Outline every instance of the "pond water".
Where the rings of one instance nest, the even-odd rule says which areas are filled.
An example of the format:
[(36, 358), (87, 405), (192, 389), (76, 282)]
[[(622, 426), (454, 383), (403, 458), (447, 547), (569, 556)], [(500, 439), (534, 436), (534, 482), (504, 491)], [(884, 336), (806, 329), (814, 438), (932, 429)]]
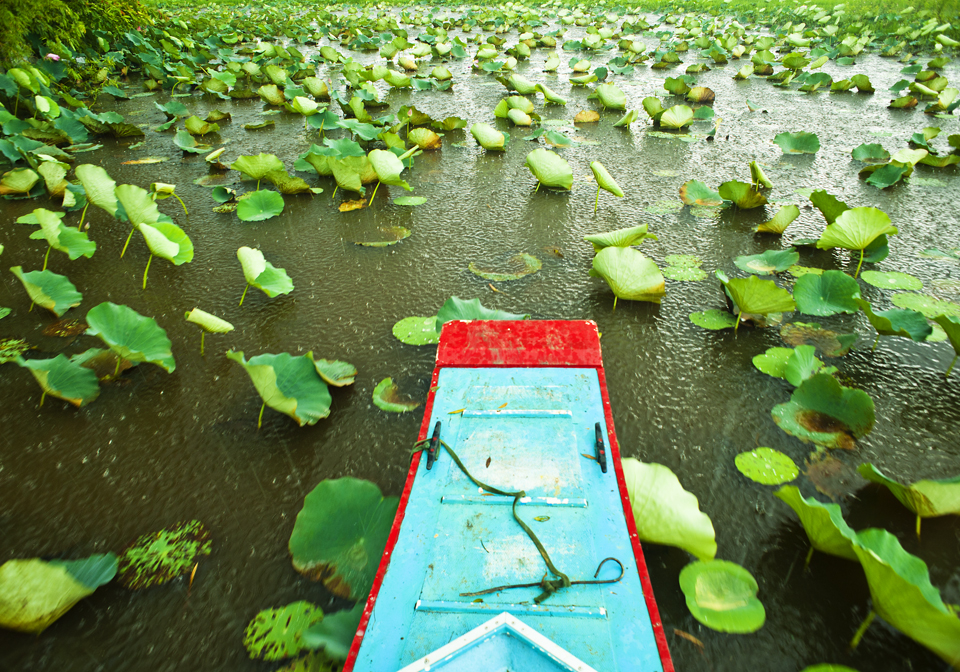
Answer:
[[(170, 92), (124, 101), (103, 95), (97, 110), (115, 109), (147, 132), (143, 147), (112, 141), (77, 160), (102, 165), (118, 183), (174, 182), (190, 216), (171, 198), (159, 205), (192, 237), (197, 254), (190, 265), (152, 264), (146, 291), (140, 288), (148, 251), (138, 235), (119, 258), (128, 228), (92, 207), (87, 215), (97, 254), (73, 262), (53, 251), (49, 268), (68, 277), (85, 296), (75, 318), (104, 300), (128, 305), (166, 328), (178, 366), (172, 375), (146, 363), (129, 371), (82, 410), (51, 398), (38, 408), (39, 390), (29, 373), (9, 363), (0, 370), (0, 560), (18, 557), (76, 557), (123, 548), (138, 536), (182, 520), (201, 519), (213, 534), (213, 553), (201, 562), (194, 580), (133, 593), (112, 582), (81, 602), (40, 637), (0, 631), (0, 669), (73, 671), (272, 670), (279, 664), (250, 661), (241, 643), (244, 627), (260, 610), (303, 599), (331, 609), (344, 606), (291, 567), (286, 544), (304, 497), (321, 479), (351, 476), (372, 480), (387, 495), (400, 495), (421, 415), (382, 413), (370, 400), (375, 384), (389, 375), (412, 398), (426, 398), (436, 347), (402, 345), (390, 328), (407, 315), (432, 315), (450, 295), (542, 319), (594, 319), (599, 325), (616, 428), (623, 455), (666, 464), (698, 499), (717, 529), (718, 557), (740, 563), (757, 578), (768, 621), (755, 635), (727, 635), (703, 628), (688, 612), (676, 578), (690, 556), (667, 546), (643, 545), (677, 670), (791, 672), (818, 662), (844, 663), (859, 670), (942, 670), (945, 662), (878, 620), (854, 653), (846, 645), (870, 607), (868, 587), (858, 564), (817, 553), (805, 572), (806, 537), (794, 513), (765, 487), (742, 477), (733, 457), (760, 445), (779, 449), (803, 465), (814, 449), (777, 428), (769, 410), (790, 398), (790, 385), (756, 371), (750, 358), (782, 342), (777, 328), (710, 332), (689, 322), (690, 312), (725, 306), (713, 269), (741, 275), (732, 259), (820, 235), (824, 219), (797, 190), (823, 188), (849, 205), (880, 207), (900, 230), (885, 261), (866, 268), (906, 271), (924, 280), (926, 292), (954, 301), (960, 266), (919, 256), (923, 248), (958, 246), (957, 170), (918, 166), (912, 180), (882, 192), (860, 180), (849, 150), (865, 142), (879, 142), (892, 153), (926, 125), (957, 133), (957, 122), (886, 108), (902, 64), (868, 54), (851, 67), (824, 65), (836, 79), (867, 73), (878, 93), (792, 95), (759, 78), (735, 82), (738, 60), (697, 76), (716, 92), (717, 140), (702, 139), (714, 122), (695, 122), (693, 143), (655, 137), (639, 102), (680, 72), (640, 68), (615, 80), (642, 118), (626, 130), (612, 126), (621, 113), (601, 112), (601, 122), (576, 126), (577, 145), (557, 151), (573, 166), (574, 188), (569, 194), (540, 189), (524, 164), (532, 131), (493, 120), (492, 109), (507, 92), (491, 75), (472, 73), (469, 60), (449, 62), (455, 83), (451, 92), (383, 93), (391, 111), (410, 103), (437, 118), (455, 115), (511, 132), (505, 154), (484, 153), (464, 130), (446, 133), (442, 150), (424, 153), (403, 176), (428, 203), (411, 209), (390, 203), (404, 191), (382, 185), (371, 208), (340, 214), (333, 179), (303, 176), (325, 193), (286, 197), (282, 216), (257, 224), (214, 212), (210, 189), (193, 182), (209, 173), (202, 156), (180, 154), (168, 133), (154, 133)], [(841, 470), (831, 478), (853, 528), (885, 527), (925, 561), (946, 602), (960, 604), (960, 520), (953, 516), (924, 521), (922, 543), (913, 534), (914, 516), (852, 470), (867, 460), (906, 482), (960, 474), (960, 375), (942, 376), (953, 355), (950, 345), (884, 337), (872, 352), (874, 332), (862, 314), (815, 319), (785, 316), (861, 335), (851, 354), (831, 360), (844, 383), (867, 391), (876, 403), (877, 424), (853, 451), (834, 451)], [(261, 401), (243, 369), (222, 356), (228, 348), (254, 354), (287, 352), (350, 361), (360, 370), (354, 386), (334, 390), (331, 417), (304, 429), (269, 408), (256, 428)], [(668, 282), (662, 304), (618, 301), (604, 282), (587, 276), (593, 252), (582, 236), (644, 223), (660, 238), (641, 247), (662, 267), (667, 254), (697, 254), (710, 275), (704, 282)], [(201, 117), (215, 107), (233, 114), (218, 135), (229, 163), (241, 154), (275, 153), (287, 167), (319, 137), (293, 113), (264, 117), (262, 101), (224, 101), (199, 94), (177, 99)], [(800, 204), (800, 216), (781, 239), (752, 232), (777, 209), (701, 211), (679, 206), (678, 186), (692, 178), (713, 187), (732, 178), (748, 181), (751, 160), (758, 160), (774, 184), (769, 201)], [(71, 340), (41, 335), (52, 316), (33, 310), (15, 277), (2, 274), (0, 304), (15, 311), (0, 322), (0, 336), (24, 337), (49, 357), (100, 345), (92, 336)], [(0, 216), (4, 267), (40, 268), (45, 249), (16, 218), (37, 207), (58, 208), (43, 197), (33, 201), (6, 201)], [(243, 245), (259, 248), (294, 280), (294, 292), (272, 299), (255, 290), (237, 307), (245, 283), (235, 253)], [(536, 105), (543, 118), (567, 120), (595, 104), (568, 82), (567, 51), (558, 75), (541, 72), (547, 50), (539, 49), (517, 71), (569, 99), (567, 107)], [(517, 281), (491, 284), (466, 270), (470, 261), (489, 266), (521, 251), (542, 259), (542, 271)], [(229, 320), (236, 331), (206, 337), (206, 356), (199, 355), (200, 331), (182, 316), (196, 306)], [(815, 155), (787, 156), (771, 141), (779, 131), (817, 132), (823, 148)], [(603, 193), (595, 216), (591, 160), (601, 160), (625, 191), (623, 199)], [(847, 253), (800, 248), (801, 265), (853, 271)], [(411, 237), (385, 249), (356, 246), (386, 226), (410, 228)], [(888, 309), (890, 292), (860, 283), (873, 306)], [(231, 170), (223, 183), (250, 191), (255, 185)], [(275, 119), (271, 129), (247, 132), (243, 124)], [(166, 157), (162, 164), (123, 165), (144, 156)], [(807, 475), (797, 481), (806, 496), (817, 494)], [(953, 62), (943, 72), (953, 83), (959, 70)], [(688, 51), (684, 65), (704, 61)]]

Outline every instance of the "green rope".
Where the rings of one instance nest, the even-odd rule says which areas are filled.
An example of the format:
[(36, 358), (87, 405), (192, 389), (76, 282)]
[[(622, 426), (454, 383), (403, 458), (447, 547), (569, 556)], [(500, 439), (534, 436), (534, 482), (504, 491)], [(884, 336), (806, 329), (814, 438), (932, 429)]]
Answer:
[[(510, 492), (499, 489), (479, 481), (470, 473), (450, 446), (440, 439), (440, 442), (463, 473), (476, 485), (491, 494), (514, 497), (512, 512), (515, 520), (526, 533), (534, 544), (545, 562), (550, 572), (559, 578), (547, 581), (546, 575), (538, 584), (544, 591), (534, 599), (535, 604), (539, 604), (548, 598), (556, 591), (571, 586), (571, 580), (567, 575), (555, 567), (547, 551), (534, 532), (518, 515), (516, 509), (518, 501), (526, 495), (525, 491)], [(422, 451), (430, 440), (426, 439), (416, 443), (414, 448), (413, 453)]]

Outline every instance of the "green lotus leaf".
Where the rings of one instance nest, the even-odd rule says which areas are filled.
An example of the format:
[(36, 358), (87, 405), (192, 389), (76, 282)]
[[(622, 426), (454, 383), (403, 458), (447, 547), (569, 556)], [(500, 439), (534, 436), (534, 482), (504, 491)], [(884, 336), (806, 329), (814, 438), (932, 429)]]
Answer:
[(763, 206), (767, 203), (766, 197), (761, 193), (753, 188), (754, 185), (734, 180), (723, 183), (719, 186), (718, 191), (719, 195), (725, 200), (731, 201), (738, 207), (742, 209), (752, 209)]
[(185, 120), (185, 129), (192, 135), (196, 135), (203, 136), (209, 133), (215, 133), (219, 131), (221, 127), (217, 124), (207, 122), (194, 115)]
[(785, 432), (805, 442), (811, 442), (833, 448), (853, 449), (855, 445), (854, 441), (870, 432), (875, 422), (874, 403), (868, 394), (861, 390), (843, 387), (829, 373), (818, 373), (802, 382), (793, 393), (789, 402), (775, 406), (772, 412), (773, 419)]
[(662, 107), (662, 102), (659, 98), (652, 96), (643, 99), (642, 104), (643, 108), (654, 121), (658, 121), (666, 109)]
[(797, 279), (793, 294), (799, 312), (809, 315), (826, 316), (842, 313), (856, 313), (860, 309), (856, 299), (860, 298), (860, 288), (856, 280), (841, 271), (830, 270), (818, 275), (808, 274)]
[(604, 166), (598, 161), (592, 161), (590, 166), (599, 187), (609, 192), (618, 197), (623, 197), (624, 193)]
[(416, 145), (421, 149), (437, 149), (441, 147), (442, 139), (440, 135), (428, 128), (418, 127), (409, 130), (407, 134), (407, 140)]
[(400, 396), (398, 387), (393, 383), (392, 379), (388, 377), (379, 382), (373, 392), (372, 398), (375, 405), (382, 410), (395, 413), (401, 413), (413, 410), (419, 406), (419, 402), (405, 399)]
[(187, 321), (198, 325), (207, 332), (214, 333), (227, 333), (234, 330), (234, 326), (230, 323), (224, 320), (198, 308), (195, 308), (186, 314)]
[(116, 572), (117, 558), (113, 553), (92, 556), (81, 561), (45, 561), (37, 558), (9, 560), (0, 567), (0, 627), (27, 633), (39, 634), (69, 610), (80, 600), (94, 592), (97, 587), (111, 580)]
[(672, 266), (668, 266), (661, 271), (665, 278), (678, 281), (691, 281), (696, 282), (701, 281), (707, 278), (707, 273), (700, 268), (696, 268)]
[(781, 336), (788, 345), (797, 346), (807, 344), (813, 345), (821, 350), (826, 357), (839, 357), (847, 354), (857, 339), (857, 334), (843, 334), (822, 328), (819, 324), (813, 323), (796, 322), (783, 325), (780, 330)]
[(0, 196), (15, 195), (28, 195), (33, 188), (40, 180), (40, 176), (35, 172), (28, 168), (16, 168), (3, 174), (0, 180)]
[(709, 189), (705, 184), (696, 180), (690, 180), (681, 185), (679, 192), (681, 200), (687, 205), (710, 206), (718, 206), (723, 204), (724, 200), (719, 193)]
[(409, 237), (412, 233), (409, 229), (399, 226), (390, 226), (388, 227), (379, 227), (378, 231), (382, 234), (383, 240), (367, 241), (353, 241), (358, 245), (368, 247), (386, 247), (397, 243)]
[(791, 154), (814, 154), (820, 150), (820, 142), (818, 137), (815, 133), (803, 132), (791, 133), (783, 132), (776, 135), (773, 142), (778, 145), (784, 153)]
[(321, 379), (329, 385), (337, 387), (343, 387), (354, 383), (357, 372), (356, 367), (346, 362), (336, 360), (316, 359), (314, 363), (317, 372)]
[(895, 309), (874, 312), (869, 302), (862, 299), (856, 299), (856, 302), (878, 333), (878, 337), (882, 335), (902, 336), (921, 342), (926, 340), (932, 332), (932, 328), (925, 317), (920, 313), (913, 310), (899, 310)]
[(249, 155), (241, 155), (237, 160), (230, 164), (230, 168), (238, 171), (250, 178), (258, 181), (262, 179), (269, 173), (276, 170), (284, 170), (283, 162), (276, 155), (267, 153), (261, 153), (255, 156)]
[(437, 316), (424, 317), (414, 316), (402, 319), (393, 326), (392, 333), (397, 339), (404, 343), (414, 345), (430, 345), (439, 343), (439, 334), (437, 330)]
[(526, 253), (521, 253), (511, 257), (506, 263), (515, 270), (508, 272), (502, 272), (485, 269), (480, 268), (476, 263), (471, 262), (468, 267), (471, 272), (484, 279), (495, 282), (516, 280), (539, 271), (542, 267), (542, 262), (535, 257)]
[(451, 297), (446, 301), (438, 312), (436, 320), (436, 332), (440, 332), (444, 323), (455, 320), (522, 320), (531, 318), (529, 314), (515, 314), (494, 309), (487, 308), (481, 304), (479, 299), (463, 300), (456, 297)]
[(694, 114), (692, 109), (685, 105), (676, 105), (662, 112), (659, 118), (659, 126), (666, 128), (679, 129), (687, 125), (693, 120)]
[(281, 214), (284, 208), (284, 200), (280, 193), (270, 190), (256, 190), (238, 201), (236, 213), (240, 221), (263, 221)]
[(658, 240), (656, 235), (648, 233), (648, 224), (643, 224), (638, 226), (597, 234), (592, 234), (583, 238), (593, 245), (595, 253), (607, 247), (627, 247), (639, 245), (647, 238)]
[(853, 159), (859, 161), (870, 164), (883, 164), (889, 162), (891, 154), (878, 144), (870, 144), (864, 143), (855, 148), (851, 153)]
[(626, 110), (626, 97), (623, 91), (619, 87), (614, 84), (608, 84), (604, 83), (597, 86), (595, 90), (595, 94), (602, 105), (607, 109), (622, 110)]
[(246, 370), (265, 405), (291, 417), (301, 426), (314, 424), (319, 420), (329, 416), (332, 400), (328, 388), (317, 372), (311, 352), (295, 357), (287, 353), (263, 354), (253, 357), (248, 362), (244, 357), (244, 353), (231, 350), (226, 353), (227, 358), (238, 363)]
[(146, 224), (137, 225), (145, 240), (152, 254), (165, 259), (177, 266), (193, 261), (194, 249), (192, 242), (183, 230), (174, 224), (163, 222), (158, 222), (152, 225)]
[(691, 313), (688, 318), (695, 324), (700, 327), (712, 330), (721, 330), (729, 328), (735, 328), (738, 322), (736, 316), (724, 310), (714, 309), (706, 311)]
[(907, 149), (905, 148), (897, 151), (892, 157), (892, 161), (907, 166), (913, 166), (929, 155), (929, 152), (924, 149)]
[(886, 487), (904, 506), (917, 515), (917, 531), (919, 537), (920, 519), (951, 514), (960, 514), (960, 475), (948, 479), (924, 480), (917, 481), (910, 485), (904, 485), (888, 477), (870, 463), (865, 463), (858, 466), (858, 471), (863, 478)]
[(647, 301), (659, 304), (665, 292), (665, 281), (656, 263), (634, 248), (610, 246), (599, 250), (593, 260), (590, 275), (604, 279), (609, 285), (615, 296), (614, 309), (618, 298), (623, 298), (628, 300)]
[(427, 198), (415, 196), (403, 196), (394, 199), (393, 202), (395, 205), (406, 206), (416, 206), (421, 205), (427, 202)]
[(819, 210), (826, 220), (828, 224), (833, 224), (842, 213), (850, 209), (846, 204), (840, 201), (835, 197), (823, 190), (816, 190), (811, 193), (809, 197), (812, 204)]
[(940, 314), (932, 318), (941, 328), (950, 342), (955, 352), (955, 356), (950, 365), (945, 375), (949, 377), (951, 371), (958, 358), (960, 358), (960, 317), (953, 315)]
[(869, 166), (861, 171), (861, 175), (868, 174), (866, 182), (879, 189), (885, 189), (899, 182), (904, 176), (909, 175), (911, 171), (910, 167), (894, 163), (890, 163), (879, 167), (873, 166)]
[(793, 460), (783, 453), (766, 447), (760, 447), (753, 450), (738, 454), (735, 459), (736, 468), (745, 476), (755, 482), (767, 485), (777, 485), (794, 480), (799, 474), (799, 469)]
[(144, 362), (156, 364), (172, 374), (176, 367), (171, 350), (171, 343), (165, 332), (154, 319), (143, 316), (127, 306), (104, 302), (90, 309), (85, 317), (89, 327), (86, 333), (98, 337), (121, 359), (137, 364)]
[(927, 566), (921, 559), (905, 551), (896, 537), (884, 530), (868, 529), (860, 532), (853, 548), (865, 572), (873, 604), (873, 610), (889, 624), (932, 651), (950, 664), (960, 660), (960, 619), (943, 603), (939, 591), (931, 584)]
[(891, 296), (891, 302), (898, 307), (918, 311), (930, 320), (942, 314), (960, 318), (960, 305), (947, 301), (940, 300), (927, 295), (908, 293), (898, 293)]
[(520, 74), (511, 74), (506, 80), (505, 84), (508, 89), (516, 91), (522, 95), (529, 95), (537, 92), (536, 85)]
[(526, 157), (525, 164), (540, 184), (546, 187), (567, 189), (572, 189), (573, 179), (572, 170), (568, 162), (552, 151), (540, 148), (532, 151)]
[(345, 609), (325, 617), (323, 621), (304, 630), (302, 634), (302, 640), (307, 647), (325, 652), (333, 660), (344, 661), (347, 657), (364, 612), (365, 602), (360, 601), (350, 610)]
[(304, 631), (322, 622), (324, 614), (320, 607), (305, 601), (298, 601), (279, 608), (262, 610), (250, 621), (245, 630), (243, 643), (251, 659), (258, 659), (272, 661), (280, 660), (294, 656), (308, 647), (303, 640)]
[(749, 165), (751, 174), (751, 182), (757, 189), (762, 188), (772, 188), (773, 184), (767, 177), (762, 168), (756, 161), (751, 161)]
[(64, 195), (68, 182), (64, 179), (70, 168), (69, 164), (56, 161), (44, 161), (37, 167), (37, 172), (43, 177), (48, 194), (60, 197)]
[(717, 276), (737, 307), (739, 312), (756, 315), (767, 315), (773, 313), (780, 313), (794, 310), (796, 306), (792, 297), (788, 291), (778, 287), (773, 280), (760, 280), (756, 275), (752, 275), (745, 279), (741, 278), (727, 279), (718, 272)]
[(53, 358), (24, 360), (18, 356), (15, 361), (22, 367), (28, 369), (42, 389), (43, 396), (49, 395), (63, 400), (77, 407), (85, 406), (97, 398), (100, 391), (97, 377), (93, 372), (68, 359), (65, 355), (60, 354)]
[(773, 493), (792, 508), (798, 516), (813, 549), (850, 560), (857, 561), (853, 548), (857, 534), (844, 520), (840, 506), (834, 503), (824, 504), (813, 498), (804, 498), (796, 486), (784, 486)]
[(782, 234), (789, 225), (799, 217), (800, 211), (797, 205), (790, 204), (782, 207), (780, 209), (772, 219), (766, 222), (759, 224), (755, 231), (759, 233), (765, 233)]
[(544, 85), (538, 83), (536, 86), (536, 90), (542, 94), (546, 102), (561, 105), (566, 105), (567, 100), (563, 98)]
[(260, 250), (247, 247), (242, 247), (238, 249), (237, 255), (242, 265), (244, 276), (248, 284), (258, 288), (272, 298), (280, 294), (290, 293), (293, 289), (293, 283), (283, 268), (275, 267), (265, 260), (264, 256)]
[(372, 586), (399, 502), (397, 497), (383, 497), (376, 485), (367, 481), (347, 477), (338, 479), (321, 481), (305, 498), (303, 508), (298, 514), (289, 543), (294, 568), (310, 578), (321, 581), (334, 594), (345, 599), (364, 601)]
[(40, 208), (33, 211), (41, 229), (29, 235), (31, 239), (42, 239), (47, 241), (51, 248), (66, 253), (72, 261), (82, 256), (88, 258), (93, 256), (96, 250), (96, 242), (89, 240), (86, 233), (64, 226), (61, 220), (62, 214)]
[(255, 91), (261, 98), (265, 102), (271, 105), (282, 106), (285, 101), (285, 97), (279, 87), (273, 84), (264, 84)]
[(876, 287), (894, 289), (921, 290), (923, 287), (923, 282), (914, 276), (906, 273), (895, 272), (864, 271), (860, 276), (863, 281)]
[(791, 248), (787, 250), (768, 250), (761, 254), (740, 256), (734, 260), (735, 265), (746, 272), (761, 275), (768, 275), (774, 273), (780, 273), (799, 262), (799, 254), (795, 249)]
[[(363, 177), (359, 170), (362, 166), (360, 162), (365, 162), (367, 167), (372, 169), (366, 156), (361, 157), (349, 157), (344, 159), (328, 158), (327, 164), (337, 183), (339, 188), (363, 194), (365, 190), (363, 187)], [(375, 171), (373, 176), (376, 177)]]
[(105, 211), (113, 217), (116, 217), (118, 206), (117, 197), (115, 193), (116, 183), (102, 167), (91, 164), (81, 164), (76, 167), (75, 172), (83, 187), (89, 202)]
[(190, 572), (200, 556), (209, 555), (211, 551), (210, 534), (199, 520), (191, 520), (173, 525), (156, 532), (145, 534), (136, 539), (119, 557), (118, 581), (129, 589), (137, 590), (166, 583)]
[(317, 190), (313, 188), (300, 177), (292, 176), (284, 170), (272, 171), (265, 176), (266, 179), (275, 185), (281, 194), (318, 193), (322, 193), (322, 189)]
[(198, 143), (195, 137), (185, 130), (180, 130), (174, 135), (173, 142), (178, 148), (185, 152), (196, 154), (208, 152), (213, 148), (207, 144)]
[(816, 348), (811, 345), (800, 345), (795, 348), (770, 347), (765, 353), (755, 356), (752, 361), (755, 367), (762, 372), (775, 377), (785, 379), (796, 387), (804, 380), (819, 372), (831, 373), (837, 370), (833, 367), (823, 368), (823, 363), (814, 356)]
[(49, 310), (59, 317), (72, 307), (79, 306), (82, 300), (82, 295), (66, 276), (60, 275), (48, 270), (23, 273), (21, 266), (16, 266), (9, 269), (23, 284), (32, 302)]
[(488, 124), (482, 123), (476, 123), (471, 128), (471, 134), (478, 143), (485, 149), (491, 151), (500, 151), (504, 150), (509, 138), (508, 134), (498, 131)]
[(368, 155), (369, 160), (380, 181), (389, 185), (401, 187), (410, 192), (413, 188), (399, 176), (403, 170), (405, 166), (398, 156), (391, 151), (383, 150), (372, 150)]
[(311, 116), (319, 112), (319, 104), (315, 101), (302, 96), (295, 96), (291, 102), (291, 108), (296, 112), (304, 116)]
[(697, 268), (701, 266), (703, 262), (700, 258), (694, 255), (678, 255), (673, 254), (664, 256), (664, 261), (669, 265), (682, 268)]
[(697, 498), (683, 488), (675, 474), (668, 467), (658, 464), (640, 462), (633, 458), (623, 458), (621, 462), (632, 511), (640, 540), (678, 547), (701, 559), (713, 559), (717, 550), (713, 525), (708, 515), (700, 511)]
[(148, 191), (138, 186), (130, 184), (120, 184), (115, 189), (115, 194), (126, 218), (134, 226), (142, 223), (153, 224), (159, 221), (160, 213), (154, 200)]
[(679, 582), (692, 615), (702, 624), (717, 631), (744, 634), (755, 632), (761, 628), (765, 621), (765, 611), (763, 605), (756, 597), (758, 586), (753, 576), (741, 566), (725, 560), (697, 561), (687, 566), (680, 573)]

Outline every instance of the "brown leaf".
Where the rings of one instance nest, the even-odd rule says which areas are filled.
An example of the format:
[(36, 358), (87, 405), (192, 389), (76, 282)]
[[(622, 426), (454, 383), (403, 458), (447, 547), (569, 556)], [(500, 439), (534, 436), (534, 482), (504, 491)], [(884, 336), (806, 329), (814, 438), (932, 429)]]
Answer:
[(77, 319), (64, 318), (49, 325), (43, 329), (42, 333), (46, 336), (54, 336), (66, 338), (76, 336), (85, 332), (89, 326)]
[(818, 451), (812, 453), (805, 463), (804, 473), (818, 491), (834, 500), (852, 493), (859, 488), (862, 482), (857, 473), (853, 468), (825, 452)]
[(574, 118), (574, 123), (590, 123), (597, 122), (601, 119), (599, 113), (593, 110), (581, 110)]
[(697, 646), (703, 653), (704, 647), (702, 641), (690, 634), (684, 631), (674, 628), (674, 634), (687, 640), (691, 642)]
[(358, 200), (348, 201), (342, 202), (339, 206), (339, 212), (347, 212), (361, 209), (366, 206), (366, 199), (360, 199)]

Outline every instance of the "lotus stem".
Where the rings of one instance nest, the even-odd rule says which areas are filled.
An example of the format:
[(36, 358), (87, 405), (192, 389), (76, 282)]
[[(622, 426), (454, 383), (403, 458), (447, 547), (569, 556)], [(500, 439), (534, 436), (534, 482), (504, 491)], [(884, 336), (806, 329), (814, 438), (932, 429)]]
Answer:
[(335, 189), (331, 196), (331, 200), (335, 199), (335, 196), (339, 188), (339, 183), (335, 188)]
[(735, 327), (735, 333), (736, 335), (739, 326), (742, 314), (742, 309), (739, 313), (738, 311)]
[(145, 291), (145, 288), (147, 283), (147, 279), (148, 271), (154, 255), (152, 253), (148, 259), (144, 272), (143, 279), (142, 287)]
[(121, 252), (120, 258), (122, 259), (124, 255), (131, 238), (132, 238), (132, 234), (134, 230), (132, 227), (129, 233), (123, 248)]
[(121, 359), (118, 355), (117, 357), (117, 361), (115, 369), (113, 376), (115, 378), (119, 375), (121, 360)]
[(945, 374), (945, 378), (948, 378), (957, 360), (960, 355), (955, 355)]
[(82, 212), (80, 221), (77, 228), (78, 231), (81, 231), (86, 212), (88, 207), (89, 207), (89, 202), (88, 200), (84, 207)]
[(616, 307), (617, 303), (618, 296), (615, 295), (612, 312), (615, 312)]
[(262, 419), (265, 408), (265, 402), (263, 402), (261, 407), (258, 419), (257, 429), (260, 430), (260, 429), (262, 425)]
[[(20, 98), (19, 89), (18, 91), (15, 100), (15, 105), (14, 116), (17, 116), (17, 114), (19, 103)], [(41, 404), (42, 406), (42, 402), (41, 400)]]
[(373, 204), (372, 203), (374, 198), (381, 183), (378, 181), (371, 196), (370, 200), (368, 203), (368, 207)]
[(535, 193), (537, 193), (541, 185), (542, 184), (538, 181), (537, 185), (535, 189)]
[(812, 559), (815, 550), (813, 546), (811, 546), (805, 558), (804, 571), (808, 571), (810, 563)]
[(201, 333), (201, 347), (200, 352), (201, 356), (204, 356), (204, 348), (205, 334), (206, 332), (202, 330)]
[(875, 340), (875, 341), (871, 350), (875, 351), (879, 342), (880, 336), (879, 331), (878, 333)]
[(871, 610), (858, 629), (850, 643), (850, 649), (852, 650), (856, 648), (869, 627), (876, 616), (876, 611)]
[(864, 251), (863, 249), (859, 250), (861, 251), (860, 260), (857, 267), (855, 271), (854, 277), (855, 279), (858, 277), (859, 271), (862, 265), (864, 257)]
[(43, 391), (42, 393), (40, 402), (38, 408), (43, 406), (44, 401), (47, 393), (45, 392), (47, 391)]
[(600, 192), (601, 188), (598, 186), (597, 194), (596, 197), (594, 214), (596, 217), (598, 207)]
[(921, 517), (918, 513), (916, 520), (916, 534), (919, 542), (921, 535)]
[(45, 255), (44, 260), (43, 266), (41, 270), (45, 270), (47, 266), (49, 255), (52, 248), (52, 246), (48, 246), (48, 249)]
[(246, 293), (249, 288), (250, 284), (248, 283), (246, 286), (242, 296), (239, 304), (238, 307), (242, 306), (242, 304), (245, 298)]
[(177, 194), (173, 193), (172, 195), (180, 202), (182, 207), (183, 207), (185, 213), (188, 217), (188, 212), (186, 207), (183, 201), (182, 200)]

